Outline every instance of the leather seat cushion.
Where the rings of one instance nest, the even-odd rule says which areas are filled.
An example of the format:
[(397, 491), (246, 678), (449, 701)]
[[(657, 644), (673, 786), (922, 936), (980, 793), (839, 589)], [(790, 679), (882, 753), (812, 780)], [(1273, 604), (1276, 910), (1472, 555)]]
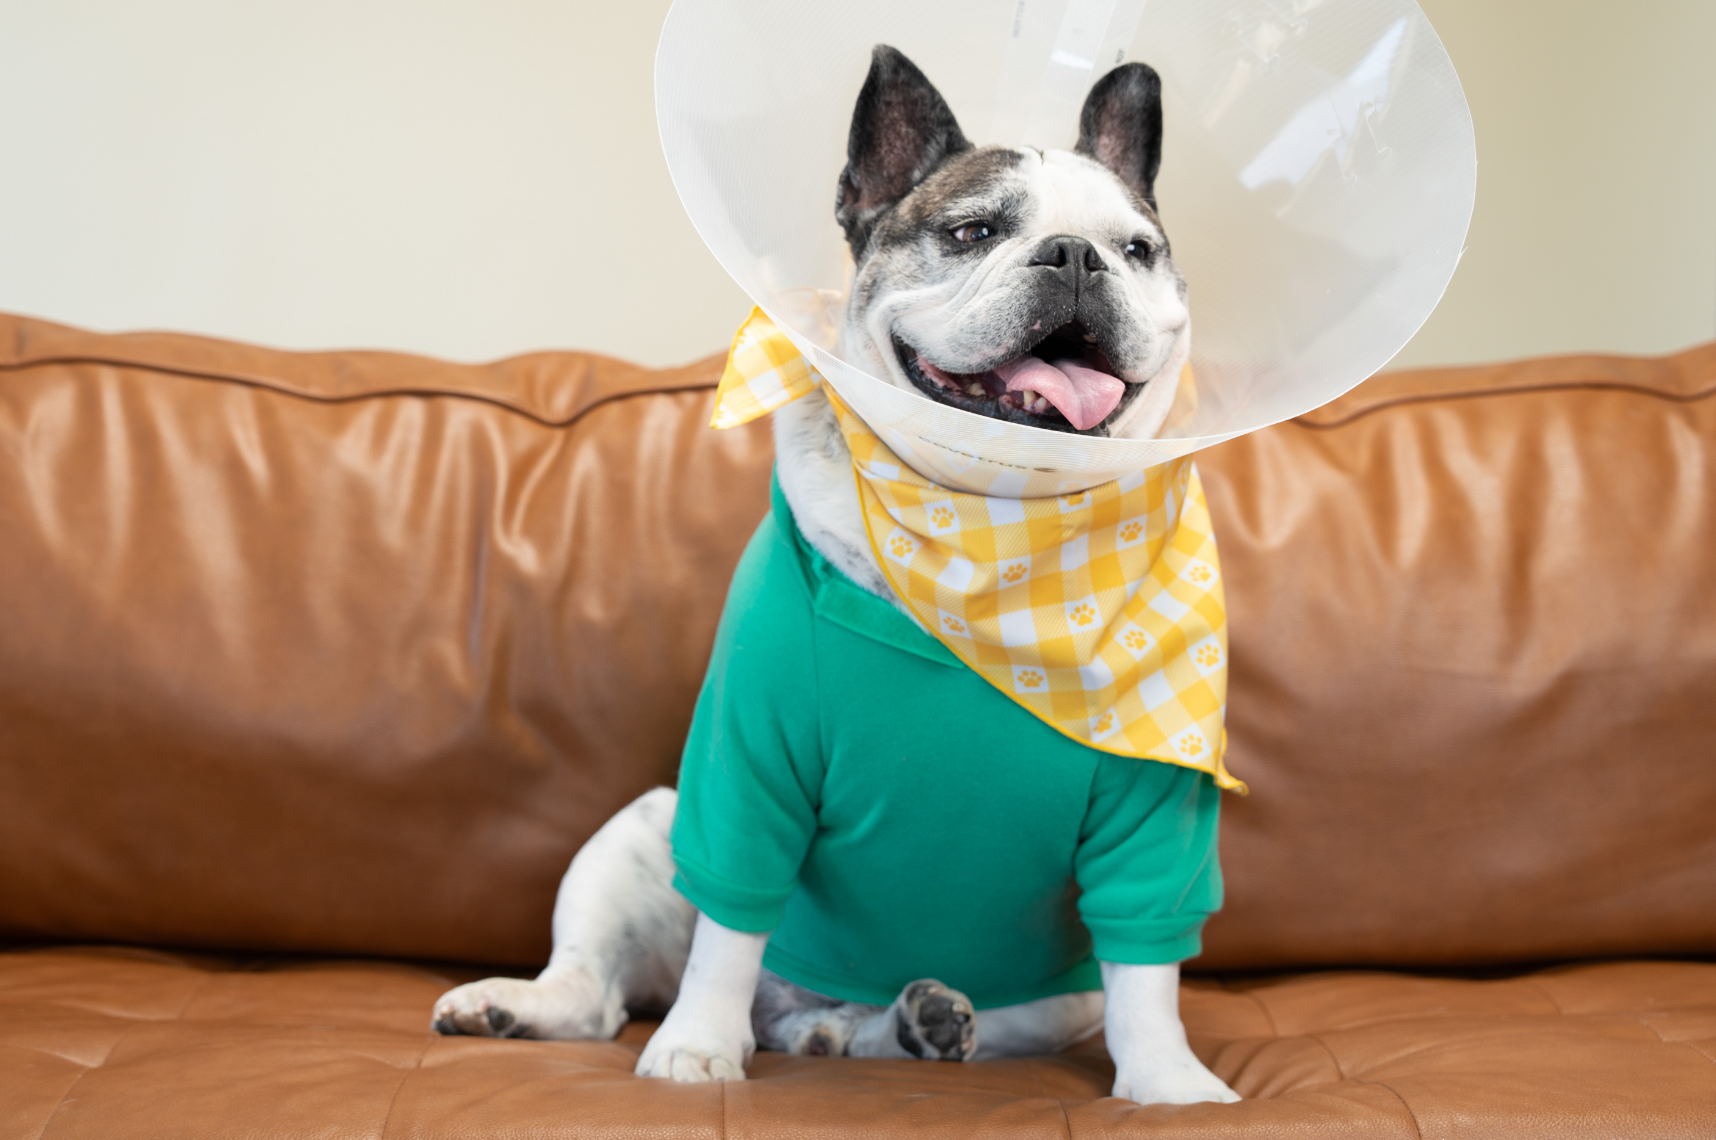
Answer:
[(564, 1135), (746, 1136), (759, 1133), (834, 1136), (931, 1135), (1225, 1137), (1596, 1137), (1623, 1131), (1631, 1139), (1707, 1135), (1716, 1093), (1716, 964), (1652, 961), (1576, 965), (1484, 980), (1363, 971), (1190, 979), (1181, 994), (1193, 1049), (1247, 1099), (1237, 1106), (1138, 1106), (1106, 1097), (1113, 1073), (1100, 1038), (1059, 1056), (966, 1064), (815, 1058), (759, 1053), (744, 1084), (695, 1086), (637, 1079), (631, 1070), (653, 1024), (633, 1022), (615, 1042), (551, 1042), (438, 1037), (426, 1029), (434, 997), (477, 973), (393, 962), (231, 958), (108, 948), (65, 947), (0, 952), (0, 1136), (64, 1140), (87, 1135), (299, 1137), (546, 1137)]

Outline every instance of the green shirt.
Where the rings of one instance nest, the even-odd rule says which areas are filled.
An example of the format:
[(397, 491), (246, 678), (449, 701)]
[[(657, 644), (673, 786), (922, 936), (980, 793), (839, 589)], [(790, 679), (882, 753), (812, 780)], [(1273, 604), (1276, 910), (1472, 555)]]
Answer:
[(987, 683), (893, 605), (855, 585), (802, 539), (776, 482), (771, 507), (737, 566), (683, 756), (672, 839), (678, 890), (715, 921), (736, 931), (772, 931), (764, 965), (808, 989), (841, 999), (886, 1005), (908, 981), (930, 976), (966, 993), (980, 1009), (1101, 986), (1096, 960), (1169, 964), (1198, 954), (1203, 923), (1220, 905), (1222, 887), (1216, 847), (1219, 794), (1210, 776), (1187, 768), (1105, 754), (1062, 736)]

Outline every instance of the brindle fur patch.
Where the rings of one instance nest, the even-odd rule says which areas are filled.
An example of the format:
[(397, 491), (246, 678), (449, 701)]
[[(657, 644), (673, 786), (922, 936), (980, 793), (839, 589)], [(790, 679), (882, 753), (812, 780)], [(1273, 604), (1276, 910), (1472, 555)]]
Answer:
[[(1123, 381), (1122, 396), (1107, 416), (1082, 434), (1101, 435), (1122, 431), (1148, 383), (1175, 384), (1190, 341), (1185, 281), (1177, 267), (1155, 206), (1153, 184), (1161, 156), (1160, 81), (1148, 67), (1134, 63), (1113, 70), (1093, 88), (1082, 115), (1078, 152), (996, 147), (970, 148), (945, 102), (918, 70), (892, 49), (878, 48), (852, 124), (837, 216), (846, 228), (857, 265), (848, 302), (844, 348), (855, 362), (933, 400), (995, 418), (1061, 431), (1078, 430), (1057, 414), (1027, 413), (1012, 397), (973, 395), (924, 381), (917, 358), (955, 376), (980, 376), (1029, 351), (1057, 328), (1090, 334), (1097, 364)], [(1058, 270), (1037, 253), (1059, 241), (1089, 243), (1081, 272)], [(954, 236), (967, 223), (987, 226), (987, 236), (972, 242)], [(1145, 428), (1152, 433), (1168, 408), (1162, 398), (1143, 405), (1157, 418)], [(898, 195), (890, 201), (872, 194), (882, 185)]]

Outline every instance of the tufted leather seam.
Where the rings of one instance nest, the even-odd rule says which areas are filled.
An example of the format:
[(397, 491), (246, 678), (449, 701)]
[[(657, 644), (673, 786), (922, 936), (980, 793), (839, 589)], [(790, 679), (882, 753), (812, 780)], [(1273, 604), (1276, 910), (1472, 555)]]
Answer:
[(1305, 1037), (1315, 1042), (1322, 1047), (1334, 1066), (1339, 1077), (1344, 1080), (1358, 1078), (1349, 1078), (1337, 1057), (1330, 1046), (1317, 1034), (1304, 1034)]
[(69, 1101), (82, 1080), (91, 1072), (103, 1066), (122, 1042), (141, 1024), (181, 1019), (185, 1010), (212, 978), (212, 972), (205, 970), (201, 979), (189, 992), (179, 1008), (171, 1017), (159, 1019), (136, 1019), (122, 1031), (99, 1062), (84, 1069), (62, 1095), (59, 1102), (45, 1120), (36, 1140), (42, 1140), (53, 1120)]
[(1656, 1031), (1654, 1027), (1650, 1027), (1662, 1043), (1669, 1046), (1683, 1046), (1689, 1049), (1702, 1058), (1716, 1065), (1716, 1058), (1707, 1053), (1692, 1042), (1670, 1042), (1662, 1038), (1660, 1032)]
[(1684, 1046), (1690, 1049), (1700, 1056), (1713, 1064), (1716, 1064), (1716, 1058), (1707, 1053), (1695, 1043), (1690, 1041), (1683, 1041), (1671, 1042), (1662, 1036), (1661, 1031), (1641, 1017), (1636, 1019), (1639, 1023), (1647, 1028), (1658, 1038), (1659, 1042), (1667, 1046)]
[(1048, 1092), (1046, 1084), (1041, 1075), (1043, 1062), (1039, 1060), (1033, 1060), (1030, 1067), (1030, 1071), (1033, 1077), (1037, 1082), (1040, 1094), (1046, 1099), (1053, 1099), (1061, 1112), (1066, 1132), (1067, 1140), (1072, 1140), (1072, 1127), (1069, 1114), (1063, 1098), (1051, 1098)]
[(1342, 418), (1326, 422), (1313, 421), (1306, 416), (1295, 417), (1287, 422), (1312, 430), (1330, 430), (1343, 427), (1375, 413), (1406, 405), (1584, 389), (1617, 391), (1662, 399), (1678, 403), (1693, 403), (1716, 395), (1716, 385), (1685, 394), (1666, 392), (1641, 385), (1612, 381), (1564, 381), (1504, 388), (1449, 392), (1425, 393), (1388, 399), (1356, 410)]
[(1657, 1028), (1641, 1017), (1635, 1019), (1640, 1024), (1651, 1031), (1658, 1039), (1659, 1043), (1666, 1044), (1670, 1044)]
[[(1254, 992), (1255, 991), (1241, 991), (1259, 1010), (1263, 1015), (1271, 1033), (1276, 1039), (1280, 1039), (1282, 1035), (1265, 1003)], [(1234, 992), (1224, 978), (1222, 982), (1223, 988), (1229, 992)]]
[(556, 428), (570, 427), (596, 409), (612, 402), (637, 397), (714, 390), (718, 383), (701, 381), (679, 385), (666, 385), (614, 393), (594, 400), (580, 407), (569, 416), (557, 419), (545, 417), (503, 398), (474, 392), (425, 388), (395, 388), (341, 395), (316, 394), (291, 388), (259, 378), (133, 362), (93, 356), (67, 356), (36, 359), (17, 363), (0, 363), (0, 373), (53, 365), (90, 364), (231, 384), (258, 389), (314, 403), (341, 404), (373, 399), (405, 397), (426, 398), (439, 397), (485, 403), (509, 411), (547, 427)]
[(101, 1061), (84, 1068), (62, 1095), (59, 1102), (46, 1118), (36, 1140), (42, 1140), (53, 1120), (71, 1098), (76, 1089), (87, 1074), (102, 1066), (113, 1051), (136, 1027), (135, 1021), (117, 1037)]
[(1389, 1085), (1383, 1082), (1366, 1082), (1382, 1088), (1391, 1093), (1401, 1104), (1403, 1109), (1407, 1114), (1413, 1125), (1419, 1140), (1423, 1140), (1423, 1132), (1421, 1127), (1405, 1098)]
[(433, 1035), (425, 1033), (423, 1045), (413, 1066), (402, 1074), (400, 1080), (390, 1101), (379, 1136), (382, 1140), (386, 1140), (391, 1119), (392, 1113), (403, 1090), (412, 1075), (420, 1069)]
[[(87, 1064), (72, 1057), (56, 1052), (51, 1048), (26, 1042), (6, 1042), (6, 1047), (40, 1055), (45, 1058), (51, 1058), (77, 1066), (86, 1071), (91, 1068), (98, 1067), (100, 1063)], [(121, 1039), (130, 1029), (129, 1025), (121, 1034)]]
[(1565, 1017), (1568, 1015), (1551, 993), (1530, 977), (1521, 977), (1517, 979), (1528, 987), (1539, 993), (1552, 1007), (1558, 1015)]
[(100, 1005), (64, 1000), (54, 1000), (51, 1005), (58, 1010), (92, 1014), (128, 1022), (156, 1022), (172, 1020), (172, 1017), (151, 1017), (140, 1014), (118, 1011)]

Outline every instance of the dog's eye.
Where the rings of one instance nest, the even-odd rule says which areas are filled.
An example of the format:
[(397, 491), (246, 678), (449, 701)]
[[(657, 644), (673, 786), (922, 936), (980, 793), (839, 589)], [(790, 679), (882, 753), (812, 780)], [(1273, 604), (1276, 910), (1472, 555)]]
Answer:
[(987, 240), (994, 236), (994, 231), (988, 222), (967, 222), (950, 231), (951, 236), (961, 243), (973, 244)]
[(1135, 240), (1124, 246), (1124, 253), (1129, 257), (1145, 262), (1149, 260), (1154, 251), (1148, 242), (1143, 240)]

